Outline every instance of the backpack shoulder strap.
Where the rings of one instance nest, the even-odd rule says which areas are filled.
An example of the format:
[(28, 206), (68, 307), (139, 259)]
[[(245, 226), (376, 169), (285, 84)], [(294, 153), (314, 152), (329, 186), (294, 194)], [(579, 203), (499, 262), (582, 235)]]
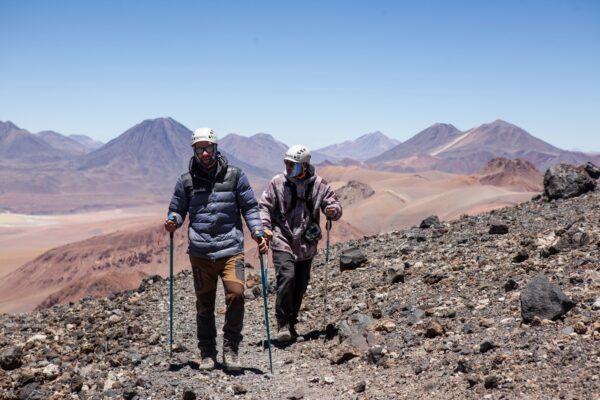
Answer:
[(188, 199), (188, 201), (192, 197), (194, 189), (192, 176), (191, 176), (190, 172), (187, 172), (182, 175), (181, 176), (181, 180), (185, 190), (186, 195)]
[[(305, 189), (305, 199), (310, 215), (311, 220), (314, 220), (314, 205), (313, 198), (312, 194), (315, 183), (315, 180), (314, 180), (308, 184)], [(316, 220), (318, 223), (319, 219), (319, 215), (318, 214)]]

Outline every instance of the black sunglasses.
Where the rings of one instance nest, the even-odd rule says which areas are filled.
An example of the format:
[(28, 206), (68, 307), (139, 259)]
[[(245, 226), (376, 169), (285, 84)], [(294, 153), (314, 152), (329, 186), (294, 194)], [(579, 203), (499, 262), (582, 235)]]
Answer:
[(204, 153), (205, 150), (208, 153), (213, 153), (214, 151), (214, 144), (209, 144), (211, 145), (203, 146), (195, 146), (194, 149), (195, 153), (200, 155)]

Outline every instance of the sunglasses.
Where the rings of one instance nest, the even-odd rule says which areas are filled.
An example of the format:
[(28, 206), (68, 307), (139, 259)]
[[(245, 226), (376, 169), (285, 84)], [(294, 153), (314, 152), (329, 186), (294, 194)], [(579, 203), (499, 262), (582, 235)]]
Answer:
[(209, 154), (214, 152), (214, 144), (209, 144), (211, 145), (203, 146), (195, 146), (194, 149), (195, 153), (199, 155), (203, 154), (205, 150)]
[(284, 163), (286, 166), (293, 167), (298, 163), (288, 160), (284, 160)]

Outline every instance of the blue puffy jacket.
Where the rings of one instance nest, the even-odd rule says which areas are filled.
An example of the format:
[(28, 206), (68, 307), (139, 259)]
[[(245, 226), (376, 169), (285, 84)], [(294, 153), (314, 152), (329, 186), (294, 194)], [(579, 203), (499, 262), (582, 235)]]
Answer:
[(252, 232), (263, 233), (258, 204), (247, 177), (241, 169), (229, 165), (225, 157), (218, 153), (216, 171), (213, 176), (196, 164), (194, 156), (190, 161), (189, 172), (184, 174), (178, 179), (169, 207), (169, 215), (173, 215), (176, 219), (178, 227), (182, 225), (188, 212), (189, 214), (189, 244), (188, 253), (193, 256), (214, 260), (243, 253), (243, 236), (241, 214), (243, 215), (247, 225)]

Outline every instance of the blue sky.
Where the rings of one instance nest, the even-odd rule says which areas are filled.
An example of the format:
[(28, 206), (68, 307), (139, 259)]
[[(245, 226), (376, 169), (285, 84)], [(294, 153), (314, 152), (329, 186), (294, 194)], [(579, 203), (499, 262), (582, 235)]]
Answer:
[(189, 127), (210, 126), (221, 136), (232, 131), (244, 135), (266, 132), (289, 144), (302, 143), (314, 148), (357, 137), (376, 130), (403, 141), (435, 122), (451, 123), (462, 130), (502, 118), (561, 148), (600, 151), (600, 2), (596, 1), (353, 1), (228, 1), (28, 1), (0, 0), (0, 120), (10, 120), (33, 133), (48, 128), (65, 134), (82, 133), (106, 142), (142, 120), (169, 115)]

